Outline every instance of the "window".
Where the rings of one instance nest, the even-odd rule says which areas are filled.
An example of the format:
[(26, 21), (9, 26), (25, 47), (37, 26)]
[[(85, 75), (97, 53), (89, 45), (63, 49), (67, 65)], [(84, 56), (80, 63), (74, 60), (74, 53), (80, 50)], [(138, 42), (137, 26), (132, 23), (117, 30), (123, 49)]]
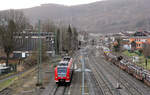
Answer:
[(142, 44), (136, 44), (136, 47), (142, 47)]
[(58, 75), (59, 77), (63, 77), (66, 76), (67, 70), (67, 68), (58, 68)]
[(58, 74), (65, 73), (66, 73), (66, 68), (58, 68)]

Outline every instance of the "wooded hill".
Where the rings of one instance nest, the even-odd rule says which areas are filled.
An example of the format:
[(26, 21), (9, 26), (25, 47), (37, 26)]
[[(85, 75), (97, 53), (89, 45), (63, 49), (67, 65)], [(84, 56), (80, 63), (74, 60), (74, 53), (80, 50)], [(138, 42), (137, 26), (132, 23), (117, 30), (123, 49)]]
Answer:
[(74, 6), (67, 6), (51, 4), (44, 4), (40, 6), (35, 7), (26, 9), (23, 9), (23, 10), (33, 23), (37, 22), (38, 19), (46, 20), (49, 19), (53, 21), (58, 25), (66, 25), (68, 26), (70, 24), (79, 29), (85, 30), (91, 32), (103, 33), (114, 32), (118, 32), (124, 30), (134, 30), (143, 29), (148, 30), (150, 27), (149, 28), (150, 22), (150, 8), (149, 3), (150, 5), (150, 0), (104, 0), (106, 1), (101, 1), (89, 4)]

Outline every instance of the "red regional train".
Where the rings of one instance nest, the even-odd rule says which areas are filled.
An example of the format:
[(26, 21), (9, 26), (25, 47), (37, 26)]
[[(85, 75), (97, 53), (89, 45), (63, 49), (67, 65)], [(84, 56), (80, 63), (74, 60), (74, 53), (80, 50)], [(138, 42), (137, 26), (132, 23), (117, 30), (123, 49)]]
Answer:
[(70, 84), (73, 74), (74, 68), (73, 59), (71, 57), (67, 56), (63, 58), (62, 61), (60, 61), (58, 65), (57, 66), (56, 68), (55, 66), (55, 80), (56, 84)]

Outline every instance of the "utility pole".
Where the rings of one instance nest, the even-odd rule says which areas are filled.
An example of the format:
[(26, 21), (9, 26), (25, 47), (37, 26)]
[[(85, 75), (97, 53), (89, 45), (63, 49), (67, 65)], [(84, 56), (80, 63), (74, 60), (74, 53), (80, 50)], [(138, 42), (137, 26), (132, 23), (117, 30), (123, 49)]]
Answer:
[(84, 67), (85, 63), (84, 65), (83, 53), (81, 51), (81, 56), (82, 68), (82, 95), (84, 95), (84, 78), (85, 66)]
[(38, 76), (37, 80), (37, 84), (35, 85), (40, 86), (42, 86), (42, 78), (41, 73), (42, 75), (41, 71), (42, 67), (41, 69), (42, 57), (41, 53), (42, 54), (41, 52), (42, 48), (41, 45), (42, 43), (41, 38), (40, 25), (40, 19), (39, 21), (38, 25), (39, 23), (38, 30), (38, 57), (37, 62), (38, 60), (37, 64), (38, 62), (38, 74), (37, 78)]

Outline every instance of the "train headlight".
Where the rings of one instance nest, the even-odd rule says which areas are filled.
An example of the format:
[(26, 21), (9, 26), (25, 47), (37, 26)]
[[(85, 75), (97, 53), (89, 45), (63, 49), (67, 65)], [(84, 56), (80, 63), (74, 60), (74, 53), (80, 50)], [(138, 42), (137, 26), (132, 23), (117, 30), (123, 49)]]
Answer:
[(69, 76), (67, 76), (67, 79), (69, 79)]
[(57, 75), (56, 78), (58, 78)]

